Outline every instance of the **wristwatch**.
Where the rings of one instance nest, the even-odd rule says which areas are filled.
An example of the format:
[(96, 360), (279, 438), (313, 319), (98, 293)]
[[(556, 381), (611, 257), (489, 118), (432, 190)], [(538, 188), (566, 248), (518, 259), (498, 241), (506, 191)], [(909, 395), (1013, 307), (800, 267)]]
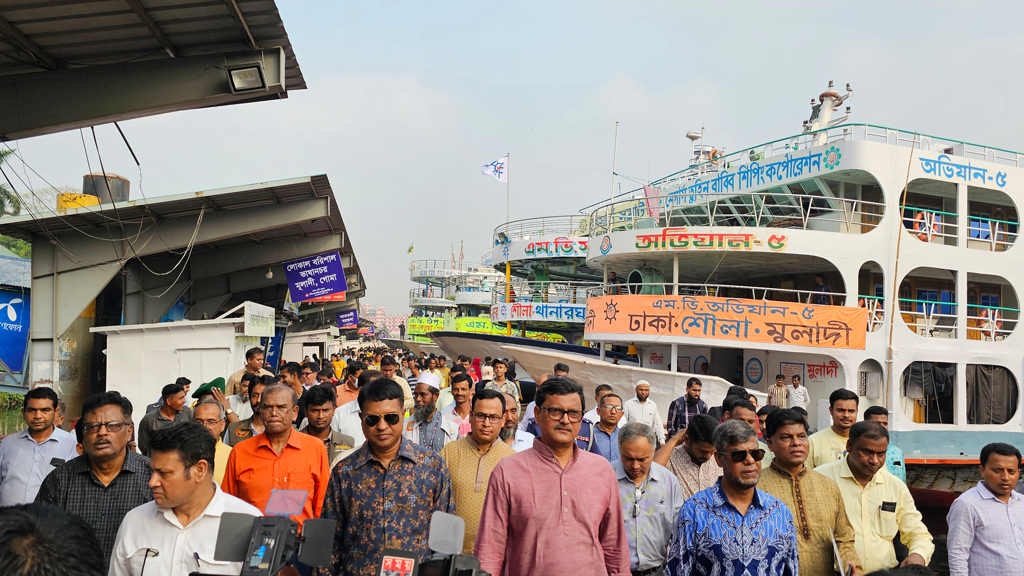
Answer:
[(227, 410), (226, 408), (226, 414), (230, 415), (235, 413), (234, 412), (232, 409), (228, 408)]

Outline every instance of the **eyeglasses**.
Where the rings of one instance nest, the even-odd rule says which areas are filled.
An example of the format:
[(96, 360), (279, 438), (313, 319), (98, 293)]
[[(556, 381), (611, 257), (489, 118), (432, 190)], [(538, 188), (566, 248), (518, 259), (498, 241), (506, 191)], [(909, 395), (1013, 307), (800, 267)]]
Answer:
[(635, 490), (634, 495), (633, 518), (638, 518), (640, 514), (640, 502), (645, 492), (645, 491), (638, 487)]
[(747, 450), (737, 450), (730, 452), (726, 452), (730, 457), (734, 463), (743, 463), (747, 458), (748, 454), (753, 458), (755, 462), (759, 462), (764, 458), (765, 450), (758, 448), (759, 449)]
[(477, 420), (486, 421), (492, 424), (496, 424), (504, 418), (504, 414), (500, 415), (487, 414), (483, 413), (473, 413), (473, 415)]
[(580, 410), (573, 410), (567, 411), (560, 408), (538, 406), (538, 408), (546, 411), (549, 418), (556, 421), (560, 421), (564, 416), (568, 415), (569, 421), (572, 423), (577, 423), (582, 421), (584, 412)]
[(212, 420), (200, 420), (198, 419), (193, 421), (202, 425), (205, 427), (212, 427), (223, 421), (222, 419)]
[(300, 374), (303, 376), (309, 376), (313, 374), (313, 373), (308, 371), (304, 371)]
[(117, 433), (121, 431), (123, 427), (130, 424), (129, 422), (114, 421), (103, 423), (98, 422), (90, 423), (85, 423), (83, 426), (84, 433), (89, 434), (97, 433), (101, 427), (105, 427), (109, 433)]
[(398, 413), (388, 413), (383, 415), (375, 414), (371, 414), (363, 416), (363, 421), (367, 427), (373, 428), (377, 426), (383, 416), (384, 422), (390, 426), (397, 425), (401, 419), (401, 415)]
[(616, 411), (622, 411), (624, 407), (615, 405), (607, 404), (605, 404), (601, 407), (607, 410)]

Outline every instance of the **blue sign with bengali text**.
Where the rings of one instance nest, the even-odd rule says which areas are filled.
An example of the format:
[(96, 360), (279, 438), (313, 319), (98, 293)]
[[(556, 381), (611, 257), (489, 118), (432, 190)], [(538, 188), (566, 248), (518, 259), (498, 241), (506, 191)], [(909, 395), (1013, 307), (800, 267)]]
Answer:
[(17, 291), (0, 290), (0, 358), (10, 371), (17, 373), (23, 372), (30, 324), (30, 294)]
[(293, 302), (301, 302), (334, 294), (347, 291), (348, 287), (343, 267), (342, 259), (339, 252), (335, 251), (286, 262), (283, 265), (288, 283), (289, 293)]
[(356, 309), (349, 310), (337, 313), (337, 325), (339, 329), (347, 329), (356, 328), (358, 325), (358, 310)]

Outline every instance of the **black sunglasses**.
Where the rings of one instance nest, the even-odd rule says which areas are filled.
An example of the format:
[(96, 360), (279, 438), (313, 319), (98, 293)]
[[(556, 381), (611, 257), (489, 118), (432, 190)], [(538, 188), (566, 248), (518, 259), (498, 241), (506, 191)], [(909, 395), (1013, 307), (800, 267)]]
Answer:
[(363, 420), (366, 426), (371, 427), (376, 427), (380, 421), (382, 417), (387, 424), (391, 426), (397, 425), (401, 419), (401, 415), (398, 413), (389, 413), (384, 415), (372, 414), (364, 416)]
[(748, 454), (753, 458), (755, 462), (760, 462), (764, 458), (765, 450), (758, 448), (759, 449), (747, 450), (737, 450), (727, 453), (731, 458), (734, 463), (743, 463), (747, 458)]

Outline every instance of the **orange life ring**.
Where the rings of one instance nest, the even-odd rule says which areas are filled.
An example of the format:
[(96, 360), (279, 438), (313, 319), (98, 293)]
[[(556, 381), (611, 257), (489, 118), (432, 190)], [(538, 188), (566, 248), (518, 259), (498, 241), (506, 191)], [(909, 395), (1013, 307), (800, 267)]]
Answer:
[(709, 155), (711, 164), (716, 166), (719, 164), (718, 159), (722, 156), (720, 152), (716, 149), (712, 149)]
[[(939, 226), (937, 221), (931, 213), (926, 214), (924, 211), (919, 211), (914, 218), (914, 231), (918, 232), (917, 237), (918, 239), (926, 242), (931, 241), (929, 237), (939, 232)], [(927, 223), (930, 219), (931, 223), (931, 232), (929, 232)]]

